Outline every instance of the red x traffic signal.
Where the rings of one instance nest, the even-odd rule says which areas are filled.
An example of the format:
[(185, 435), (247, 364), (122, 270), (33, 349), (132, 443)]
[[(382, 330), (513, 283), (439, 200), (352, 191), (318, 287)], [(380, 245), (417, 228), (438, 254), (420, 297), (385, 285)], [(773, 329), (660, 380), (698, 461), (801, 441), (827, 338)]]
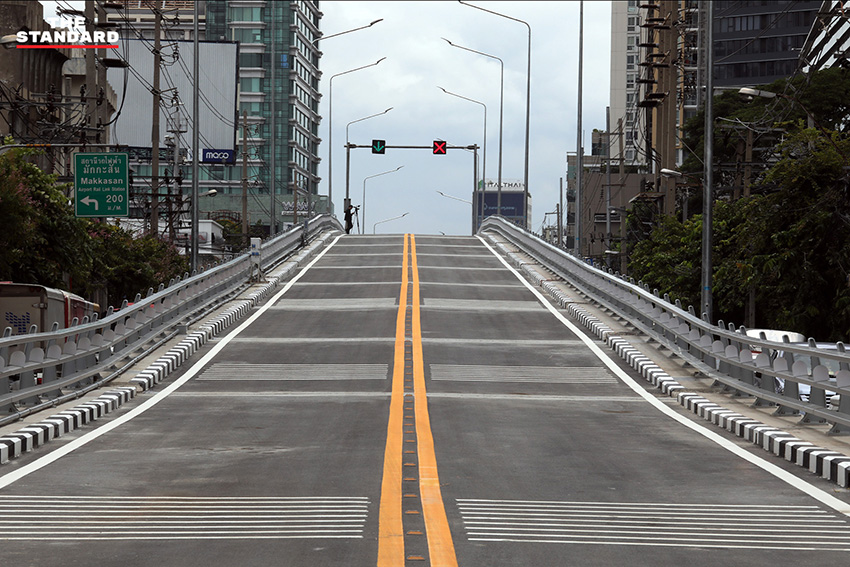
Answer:
[(447, 143), (444, 141), (434, 140), (432, 147), (433, 154), (438, 155), (446, 155), (446, 149)]

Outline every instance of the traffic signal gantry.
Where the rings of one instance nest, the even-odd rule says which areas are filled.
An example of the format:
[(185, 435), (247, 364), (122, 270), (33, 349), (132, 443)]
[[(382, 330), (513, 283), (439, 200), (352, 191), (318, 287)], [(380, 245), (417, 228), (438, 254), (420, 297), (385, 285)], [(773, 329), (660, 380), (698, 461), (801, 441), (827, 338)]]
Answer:
[[(350, 167), (350, 153), (351, 149), (362, 148), (370, 148), (372, 153), (384, 155), (387, 149), (422, 149), (431, 150), (433, 155), (446, 155), (448, 149), (460, 149), (473, 151), (473, 176), (474, 180), (473, 189), (473, 193), (477, 194), (478, 188), (477, 170), (478, 160), (478, 152), (479, 146), (476, 144), (465, 146), (452, 146), (443, 140), (433, 140), (431, 146), (409, 145), (387, 145), (386, 140), (373, 139), (371, 145), (360, 145), (352, 143), (346, 143), (346, 189), (343, 210), (347, 209), (351, 202), (349, 195)], [(475, 211), (473, 206), (473, 234), (475, 225)]]
[(464, 146), (449, 146), (446, 141), (440, 140), (434, 140), (431, 146), (421, 146), (405, 145), (391, 146), (387, 145), (385, 140), (373, 139), (371, 146), (359, 145), (350, 143), (346, 144), (347, 151), (353, 148), (371, 148), (373, 154), (385, 154), (387, 148), (394, 149), (431, 149), (434, 155), (446, 155), (448, 149), (456, 149), (477, 150), (478, 145)]

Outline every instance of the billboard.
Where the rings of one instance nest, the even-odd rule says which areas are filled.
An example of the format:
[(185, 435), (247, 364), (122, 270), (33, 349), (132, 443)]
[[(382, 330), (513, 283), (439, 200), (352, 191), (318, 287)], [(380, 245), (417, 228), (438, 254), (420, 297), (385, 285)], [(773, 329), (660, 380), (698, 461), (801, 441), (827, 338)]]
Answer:
[[(525, 218), (525, 193), (521, 191), (507, 191), (503, 189), (501, 192), (501, 215), (517, 225), (524, 226)], [(497, 214), (498, 210), (498, 192), (495, 190), (486, 190), (477, 192), (476, 207), (476, 219), (482, 219), (488, 216)], [(528, 200), (529, 221), (530, 220), (531, 204), (531, 196), (529, 193)]]
[[(235, 150), (238, 119), (237, 105), (238, 47), (237, 42), (218, 42), (200, 41), (199, 46), (199, 80), (200, 102), (198, 111), (200, 127), (199, 134), (204, 148)], [(107, 68), (107, 80), (114, 89), (121, 112), (113, 126), (111, 142), (115, 144), (151, 148), (153, 97), (150, 89), (153, 79), (153, 57), (150, 40), (125, 40), (116, 51), (128, 61), (134, 72), (130, 73), (122, 68)], [(175, 102), (179, 103), (181, 118), (180, 130), (184, 132), (181, 146), (185, 148), (191, 146), (191, 123), (194, 80), (192, 76), (194, 48), (192, 40), (163, 42), (162, 56), (164, 63), (160, 75), (160, 87), (163, 91), (160, 109), (160, 148), (166, 147), (166, 135), (175, 128), (174, 118)]]

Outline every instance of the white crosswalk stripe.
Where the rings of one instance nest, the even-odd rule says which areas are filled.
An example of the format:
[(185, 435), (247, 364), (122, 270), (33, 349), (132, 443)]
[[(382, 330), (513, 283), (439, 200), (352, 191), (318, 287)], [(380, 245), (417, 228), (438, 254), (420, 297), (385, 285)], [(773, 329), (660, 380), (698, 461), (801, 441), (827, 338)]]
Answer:
[(814, 550), (850, 551), (850, 524), (845, 520), (816, 506), (796, 506), (695, 504), (522, 501), (459, 499), (458, 504), (469, 541), (653, 546), (672, 547), (702, 547), (736, 549)]
[(476, 365), (450, 365), (430, 364), (431, 379), (437, 381), (492, 382), (556, 383), (565, 384), (610, 384), (618, 382), (606, 369), (599, 367), (555, 367), (533, 366), (498, 366)]
[(254, 364), (239, 362), (225, 362), (213, 364), (199, 375), (198, 380), (215, 380), (219, 381), (240, 380), (285, 381), (386, 380), (388, 375), (388, 364)]
[(366, 497), (317, 497), (295, 498), (271, 497), (133, 497), (1, 496), (0, 504), (0, 540), (126, 540), (231, 539), (362, 538), (370, 503)]

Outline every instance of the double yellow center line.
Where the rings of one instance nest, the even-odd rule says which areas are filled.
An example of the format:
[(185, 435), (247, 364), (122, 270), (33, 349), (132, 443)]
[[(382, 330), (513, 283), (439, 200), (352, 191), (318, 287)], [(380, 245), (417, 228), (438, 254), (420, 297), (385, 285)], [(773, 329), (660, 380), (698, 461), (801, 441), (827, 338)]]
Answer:
[[(457, 567), (457, 560), (441, 493), (428, 409), (421, 336), (419, 279), (414, 235), (405, 235), (404, 239), (402, 280), (396, 328), (393, 377), (379, 516), (378, 567), (400, 567), (410, 562), (425, 561), (424, 544), (418, 543), (424, 536), (427, 540), (428, 559), (431, 567)], [(420, 517), (425, 533), (415, 528)], [(410, 489), (418, 484), (418, 494)], [(406, 531), (405, 523), (413, 527)], [(410, 549), (406, 552), (406, 540)], [(415, 454), (416, 458), (404, 456)]]

